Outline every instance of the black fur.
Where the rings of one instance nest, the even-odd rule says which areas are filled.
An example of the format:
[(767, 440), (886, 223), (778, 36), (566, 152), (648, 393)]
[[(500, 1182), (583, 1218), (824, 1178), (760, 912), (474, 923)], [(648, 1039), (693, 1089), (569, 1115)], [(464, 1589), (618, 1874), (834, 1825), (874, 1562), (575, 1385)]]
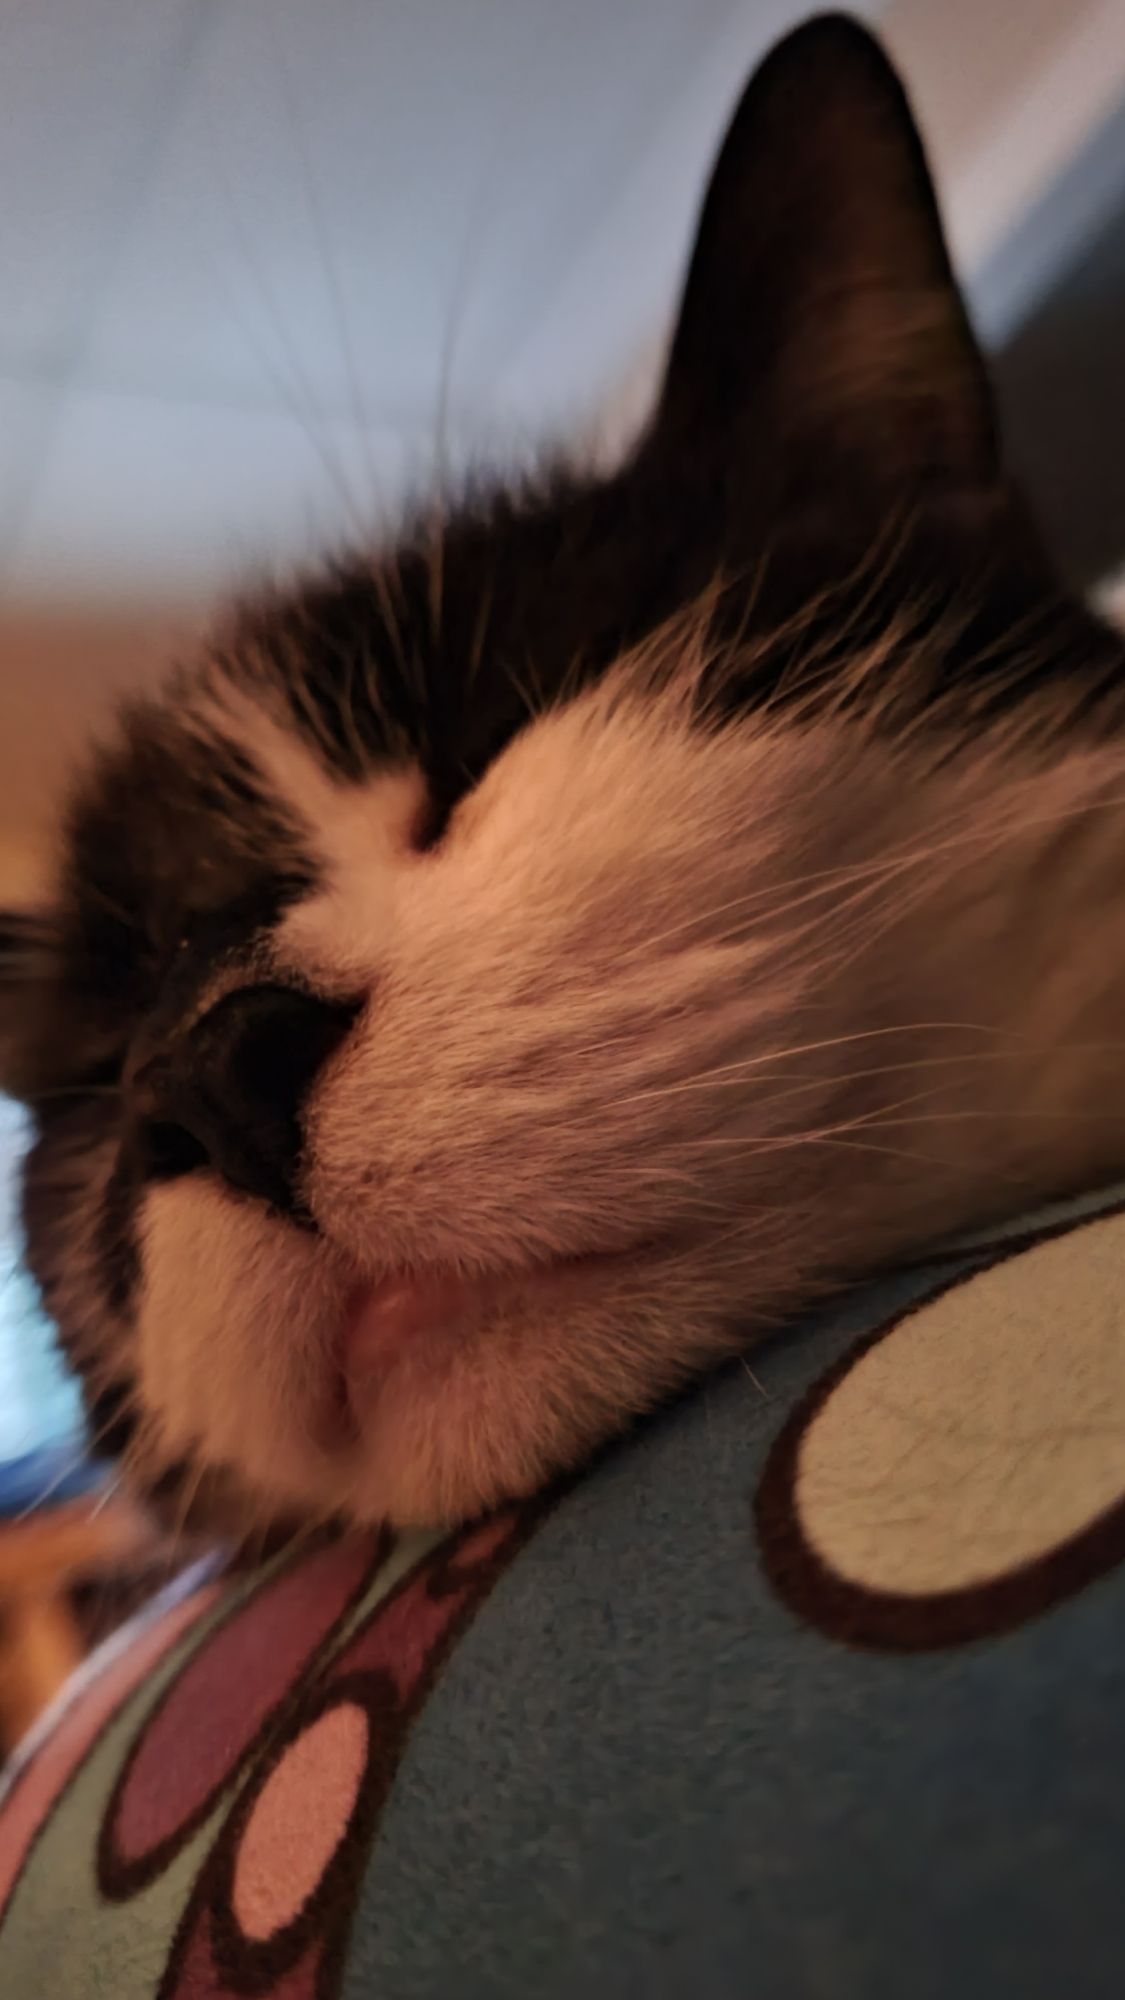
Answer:
[[(246, 606), (211, 667), (249, 690), (263, 690), (338, 781), (349, 786), (378, 768), (417, 764), (429, 794), (420, 844), (438, 839), (455, 805), (536, 712), (571, 695), (629, 647), (706, 595), (715, 665), (700, 702), (710, 714), (747, 713), (764, 703), (840, 701), (841, 675), (869, 645), (896, 634), (879, 674), (848, 682), (849, 700), (876, 708), (886, 729), (923, 719), (957, 738), (1049, 683), (1077, 731), (1119, 727), (1122, 719), (1122, 646), (1058, 581), (1004, 472), (983, 371), (953, 284), (920, 146), (900, 87), (866, 32), (834, 16), (789, 37), (752, 81), (736, 113), (709, 189), (661, 396), (653, 418), (629, 463), (608, 479), (565, 471), (521, 489), (471, 495), (461, 506), (422, 516), (397, 551), (363, 551)], [(25, 1192), (30, 1260), (50, 1305), (65, 1252), (67, 1174), (59, 1166), (77, 1135), (117, 1138), (120, 1156), (104, 1200), (97, 1259), (106, 1310), (128, 1316), (139, 1270), (132, 1214), (145, 1170), (135, 1145), (137, 1080), (152, 1062), (182, 1051), (184, 1025), (217, 961), (233, 952), (249, 964), (254, 943), (317, 879), (310, 831), (293, 822), (246, 754), (218, 736), (199, 737), (174, 702), (134, 708), (116, 745), (95, 762), (72, 807), (59, 905), (31, 976), (12, 976), (4, 989), (10, 1081), (30, 1102), (38, 1130)], [(178, 1103), (160, 1141), (166, 1171), (189, 1170), (192, 1120)], [(31, 964), (26, 926), (0, 933), (0, 956), (15, 969)], [(253, 1092), (226, 1089), (241, 1148)], [(280, 1112), (289, 1158), (300, 1142), (289, 1081)], [(928, 636), (941, 674), (919, 681), (915, 659)], [(263, 1199), (286, 1200), (281, 1185), (260, 1173), (254, 1189)]]

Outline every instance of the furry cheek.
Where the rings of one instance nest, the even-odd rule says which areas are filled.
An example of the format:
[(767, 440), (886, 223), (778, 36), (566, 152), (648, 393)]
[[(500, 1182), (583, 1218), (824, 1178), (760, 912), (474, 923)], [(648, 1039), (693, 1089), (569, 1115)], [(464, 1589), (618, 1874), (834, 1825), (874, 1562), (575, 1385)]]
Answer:
[[(712, 1129), (719, 1099), (688, 1087), (701, 1074), (758, 1046), (787, 995), (780, 975), (752, 986), (765, 946), (744, 889), (764, 846), (743, 803), (753, 743), (709, 740), (682, 727), (678, 713), (590, 697), (530, 728), (502, 757), (452, 827), (446, 847), (416, 869), (383, 938), (371, 941), (368, 1009), (308, 1104), (306, 1194), (322, 1228), (366, 1268), (398, 1263), (480, 1269), (630, 1247), (689, 1222), (701, 1179), (684, 1166), (684, 1145), (702, 1123)], [(353, 935), (341, 925), (341, 963)]]

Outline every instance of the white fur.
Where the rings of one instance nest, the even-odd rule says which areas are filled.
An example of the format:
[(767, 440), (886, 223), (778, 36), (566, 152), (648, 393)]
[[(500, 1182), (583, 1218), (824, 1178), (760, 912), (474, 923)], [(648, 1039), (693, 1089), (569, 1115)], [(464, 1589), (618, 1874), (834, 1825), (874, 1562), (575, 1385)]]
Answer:
[[(691, 661), (656, 685), (649, 662), (626, 662), (597, 688), (531, 725), (493, 765), (432, 854), (410, 848), (422, 791), (415, 772), (345, 787), (244, 694), (211, 693), (226, 732), (241, 736), (316, 837), (325, 886), (286, 917), (272, 947), (277, 966), (327, 989), (368, 995), (360, 1023), (318, 1082), (308, 1110), (307, 1194), (323, 1237), (301, 1234), (200, 1176), (156, 1190), (145, 1201), (140, 1393), (166, 1448), (234, 1467), (260, 1499), (415, 1522), (454, 1519), (542, 1482), (692, 1373), (832, 1285), (937, 1235), (1090, 1180), (1125, 1162), (1125, 942), (1120, 885), (1125, 848), (1125, 754), (995, 736), (937, 767), (921, 738), (892, 750), (846, 720), (805, 727), (758, 718), (708, 732), (690, 720)], [(402, 1268), (508, 1273), (500, 1302), (457, 1340), (424, 1337), (388, 1369), (360, 1446), (333, 1450), (317, 1440), (334, 1339), (351, 1285)], [(622, 1254), (572, 1275), (564, 1261), (596, 1251)]]

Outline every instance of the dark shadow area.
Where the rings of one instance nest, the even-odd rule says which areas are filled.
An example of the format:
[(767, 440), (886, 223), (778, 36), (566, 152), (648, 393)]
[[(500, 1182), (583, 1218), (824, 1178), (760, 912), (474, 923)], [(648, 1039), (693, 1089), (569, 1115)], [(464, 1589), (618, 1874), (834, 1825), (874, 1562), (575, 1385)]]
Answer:
[[(1062, 185), (1019, 232), (1026, 241), (1065, 228), (1069, 208), (1075, 239), (1072, 254), (1063, 253), (1054, 280), (992, 362), (1010, 460), (1031, 495), (1047, 540), (1069, 580), (1088, 589), (1125, 563), (1125, 106), (1123, 102), (1089, 147), (1073, 174), (1097, 181), (1099, 218), (1091, 233), (1082, 231), (1078, 187)], [(1015, 241), (1008, 254), (1018, 259), (1021, 246)]]

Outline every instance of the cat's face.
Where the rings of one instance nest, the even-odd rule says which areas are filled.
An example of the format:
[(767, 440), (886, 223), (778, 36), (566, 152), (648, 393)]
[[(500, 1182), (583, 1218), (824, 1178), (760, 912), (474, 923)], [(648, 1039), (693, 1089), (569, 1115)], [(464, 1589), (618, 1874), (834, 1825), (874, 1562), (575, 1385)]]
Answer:
[[(828, 23), (786, 44), (749, 89), (715, 173), (660, 407), (636, 456), (611, 480), (562, 476), (543, 489), (428, 516), (397, 550), (366, 555), (242, 613), (158, 701), (132, 711), (84, 777), (71, 807), (51, 912), (8, 931), (7, 1067), (36, 1119), (24, 1201), (30, 1262), (110, 1444), (131, 1449), (139, 1477), (260, 1511), (452, 1519), (536, 1486), (733, 1343), (748, 1309), (765, 1321), (835, 1265), (821, 1212), (822, 1271), (803, 1272), (801, 1246), (825, 1183), (793, 1051), (826, 1048), (824, 989), (844, 968), (792, 918), (810, 884), (865, 867), (902, 786), (892, 747), (932, 708), (942, 740), (956, 736), (957, 688), (970, 689), (975, 730), (1045, 675), (1092, 689), (1113, 661), (1106, 636), (1054, 592), (993, 463), (987, 397), (947, 268), (915, 138), (896, 86), (861, 31)], [(840, 1070), (831, 1054), (813, 1064), (814, 1087)]]

